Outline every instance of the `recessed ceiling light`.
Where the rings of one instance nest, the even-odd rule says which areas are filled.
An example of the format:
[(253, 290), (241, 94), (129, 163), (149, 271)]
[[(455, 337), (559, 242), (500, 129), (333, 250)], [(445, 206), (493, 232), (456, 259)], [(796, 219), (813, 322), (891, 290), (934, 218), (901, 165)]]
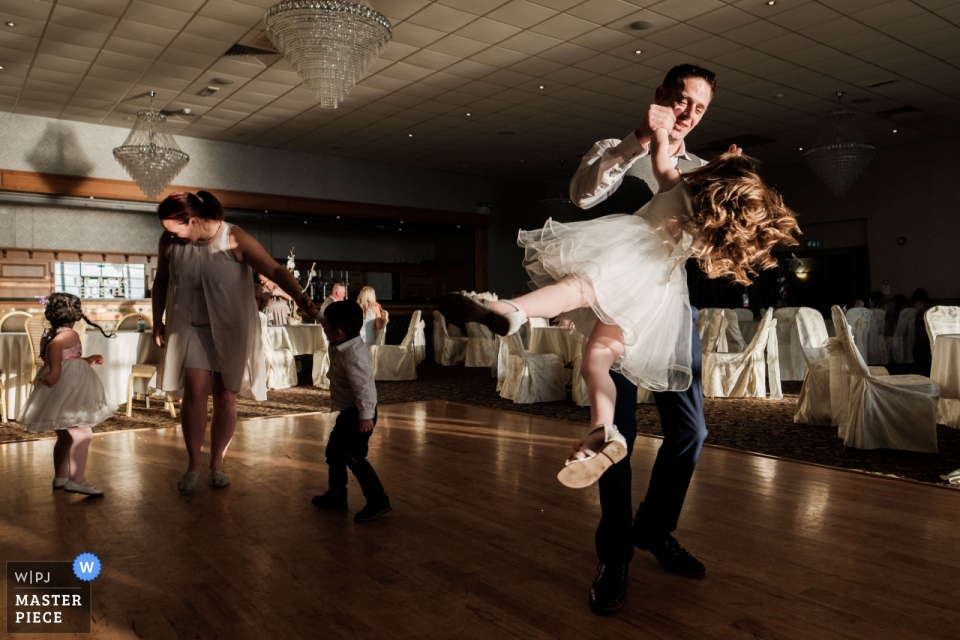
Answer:
[(2, 70), (5, 68), (2, 66), (0, 66), (0, 70)]
[(336, 216), (337, 219), (341, 219), (340, 218), (339, 214), (338, 216)]
[(642, 50), (635, 50), (635, 54), (638, 55), (642, 54)]
[(462, 227), (459, 225), (457, 225), (458, 230), (460, 228)]
[(893, 133), (897, 133), (897, 129), (893, 129), (892, 131)]
[(633, 30), (647, 30), (654, 27), (655, 25), (653, 22), (644, 20), (632, 22), (628, 27)]
[(768, 6), (774, 6), (775, 4), (775, 0), (768, 0), (767, 3)]
[(471, 114), (472, 113), (468, 112), (467, 111), (466, 116), (470, 117), (468, 116), (471, 116)]
[(304, 222), (305, 226), (307, 223), (306, 219)]
[(403, 224), (405, 222), (401, 220), (400, 223), (401, 224)]
[(409, 136), (408, 137), (412, 138), (413, 136), (413, 134), (411, 133), (407, 135)]
[(468, 164), (464, 164), (463, 163), (462, 168), (469, 168), (470, 165)]
[(11, 21), (7, 21), (9, 22), (6, 22), (6, 26), (11, 27), (15, 27), (16, 25), (17, 24)]
[(539, 85), (539, 89), (543, 90), (546, 87), (543, 85)]
[(803, 151), (803, 148), (801, 147), (799, 147), (799, 151)]

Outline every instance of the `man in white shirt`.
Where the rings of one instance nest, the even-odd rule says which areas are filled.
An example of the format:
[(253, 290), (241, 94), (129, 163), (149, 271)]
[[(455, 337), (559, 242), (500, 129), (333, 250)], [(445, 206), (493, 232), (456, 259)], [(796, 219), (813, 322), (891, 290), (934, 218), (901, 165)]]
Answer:
[(320, 509), (345, 509), (347, 505), (347, 468), (351, 470), (359, 483), (368, 504), (354, 516), (354, 522), (365, 522), (378, 518), (391, 510), (391, 504), (375, 471), (367, 459), (368, 444), (377, 420), (377, 394), (374, 380), (372, 356), (360, 337), (363, 315), (359, 304), (351, 301), (337, 301), (329, 305), (324, 315), (323, 328), (329, 342), (330, 366), (328, 372), (332, 410), (339, 413), (327, 443), (325, 453), (329, 474), (328, 492), (313, 498), (312, 503)]
[[(673, 538), (689, 483), (707, 432), (704, 421), (701, 381), (701, 344), (695, 329), (691, 341), (693, 381), (688, 391), (655, 393), (655, 399), (661, 418), (664, 439), (653, 468), (647, 493), (634, 518), (632, 509), (630, 456), (609, 469), (599, 481), (602, 516), (595, 538), (600, 567), (590, 591), (591, 610), (602, 615), (617, 613), (624, 603), (629, 563), (633, 555), (633, 546), (650, 551), (665, 568), (684, 577), (701, 578), (706, 574), (703, 565)], [(596, 215), (635, 212), (652, 198), (658, 187), (653, 176), (649, 147), (653, 132), (660, 127), (669, 130), (670, 152), (682, 173), (707, 163), (686, 151), (685, 136), (696, 127), (712, 100), (715, 81), (714, 73), (694, 65), (680, 65), (670, 70), (655, 94), (655, 104), (651, 104), (641, 125), (622, 140), (608, 139), (596, 143), (584, 157), (570, 184), (570, 198), (583, 210), (604, 203)], [(632, 450), (636, 435), (637, 388), (620, 373), (610, 372), (617, 388), (615, 423)], [(693, 325), (698, 314), (693, 308)], [(728, 151), (739, 152), (735, 145)]]
[(320, 314), (323, 314), (325, 309), (334, 302), (342, 301), (345, 299), (347, 290), (345, 285), (341, 283), (335, 283), (329, 296), (325, 298), (320, 307)]

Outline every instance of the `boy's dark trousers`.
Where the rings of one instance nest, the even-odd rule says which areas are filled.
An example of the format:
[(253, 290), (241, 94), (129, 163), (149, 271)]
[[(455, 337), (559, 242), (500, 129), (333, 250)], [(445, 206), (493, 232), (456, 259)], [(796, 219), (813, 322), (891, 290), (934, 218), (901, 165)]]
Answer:
[[(329, 470), (329, 484), (328, 493), (346, 498), (348, 480), (347, 469), (352, 471), (358, 482), (368, 503), (374, 503), (386, 497), (383, 487), (375, 471), (366, 458), (368, 451), (368, 443), (373, 431), (362, 433), (358, 432), (359, 420), (358, 408), (354, 406), (340, 411), (326, 445), (325, 454)], [(377, 422), (377, 410), (372, 421)]]

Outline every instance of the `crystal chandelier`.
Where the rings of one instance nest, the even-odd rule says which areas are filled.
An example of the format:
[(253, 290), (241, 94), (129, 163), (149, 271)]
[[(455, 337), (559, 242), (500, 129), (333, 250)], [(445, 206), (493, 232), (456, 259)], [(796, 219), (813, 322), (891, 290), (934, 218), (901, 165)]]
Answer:
[(537, 208), (538, 213), (544, 220), (548, 217), (558, 222), (573, 222), (582, 216), (582, 212), (571, 200), (569, 194), (569, 187), (572, 176), (569, 172), (564, 171), (564, 160), (560, 160), (560, 171), (552, 176), (548, 187), (543, 197), (539, 200)]
[(115, 157), (148, 198), (153, 199), (176, 177), (189, 161), (189, 156), (180, 149), (172, 135), (166, 130), (166, 114), (153, 108), (153, 99), (155, 92), (150, 91), (151, 103), (149, 109), (139, 111), (134, 126), (123, 145), (114, 149), (113, 153)]
[[(818, 137), (814, 147), (803, 153), (804, 160), (833, 194), (839, 197), (845, 194), (856, 179), (873, 159), (876, 153), (876, 147), (860, 142), (860, 135), (853, 112), (842, 106), (826, 113), (826, 121)], [(838, 104), (844, 92), (837, 92)]]
[(369, 6), (366, 0), (351, 2), (340, 0), (288, 0), (274, 5), (265, 13), (264, 22), (267, 34), (278, 50), (282, 52), (318, 99), (322, 108), (334, 109), (363, 76), (391, 39), (392, 31), (390, 22), (382, 15)]

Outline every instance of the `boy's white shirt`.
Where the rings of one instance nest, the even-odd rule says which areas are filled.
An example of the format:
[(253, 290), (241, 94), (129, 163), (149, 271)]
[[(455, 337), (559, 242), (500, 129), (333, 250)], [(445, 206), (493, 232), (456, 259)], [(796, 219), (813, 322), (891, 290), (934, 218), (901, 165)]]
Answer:
[(353, 406), (357, 407), (360, 419), (373, 419), (376, 410), (377, 396), (374, 378), (372, 356), (359, 335), (338, 345), (330, 347), (330, 366), (327, 374), (329, 379), (332, 410), (339, 411)]

